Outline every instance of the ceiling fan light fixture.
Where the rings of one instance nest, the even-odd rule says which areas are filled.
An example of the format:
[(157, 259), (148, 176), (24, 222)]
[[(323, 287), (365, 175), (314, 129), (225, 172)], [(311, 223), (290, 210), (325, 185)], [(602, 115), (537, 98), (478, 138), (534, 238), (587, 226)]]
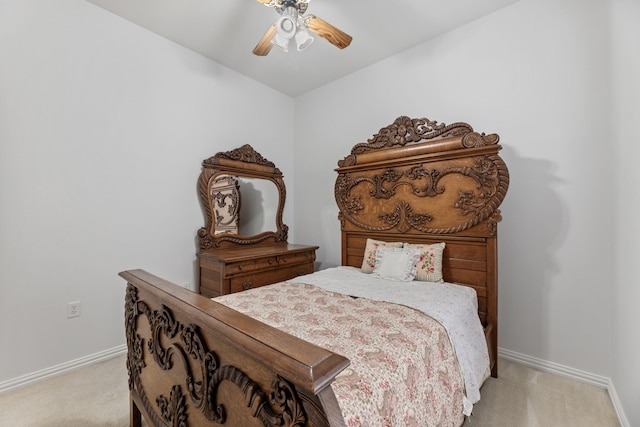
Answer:
[(308, 47), (313, 43), (314, 39), (303, 27), (299, 27), (295, 34), (295, 38), (297, 49), (298, 51), (302, 51)]
[(282, 37), (279, 33), (276, 33), (272, 40), (272, 44), (278, 47), (285, 52), (289, 52), (288, 51), (289, 38)]
[(270, 52), (272, 46), (276, 45), (285, 52), (288, 52), (288, 46), (291, 40), (295, 40), (295, 44), (298, 51), (304, 50), (314, 42), (314, 36), (319, 36), (338, 48), (343, 49), (350, 45), (352, 37), (325, 21), (314, 15), (305, 15), (310, 0), (256, 0), (264, 5), (273, 8), (281, 17), (267, 30), (253, 50), (254, 55), (265, 56)]
[(298, 26), (296, 21), (292, 17), (288, 16), (281, 16), (276, 23), (277, 34), (283, 38), (290, 39), (294, 37), (296, 33)]

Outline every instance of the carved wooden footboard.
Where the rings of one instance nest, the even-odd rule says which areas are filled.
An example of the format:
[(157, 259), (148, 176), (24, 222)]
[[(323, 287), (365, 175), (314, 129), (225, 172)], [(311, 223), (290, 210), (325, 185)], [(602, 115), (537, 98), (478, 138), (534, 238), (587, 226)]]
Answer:
[(345, 426), (340, 409), (330, 385), (337, 374), (350, 364), (346, 358), (284, 333), (201, 296), (141, 270), (133, 270), (119, 273), (128, 282), (125, 303), (125, 322), (128, 351), (127, 366), (129, 377), (131, 426), (141, 426), (141, 414), (148, 424), (154, 426), (193, 426), (210, 425), (249, 426)]

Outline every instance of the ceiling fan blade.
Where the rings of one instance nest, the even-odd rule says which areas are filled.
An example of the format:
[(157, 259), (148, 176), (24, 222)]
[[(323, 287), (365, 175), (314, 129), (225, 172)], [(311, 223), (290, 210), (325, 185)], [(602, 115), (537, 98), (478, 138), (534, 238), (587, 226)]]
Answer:
[(273, 45), (271, 42), (277, 31), (274, 23), (266, 32), (258, 43), (253, 50), (253, 53), (258, 56), (265, 56), (269, 54)]
[(314, 15), (309, 15), (304, 18), (304, 25), (319, 36), (323, 38), (338, 48), (343, 49), (350, 45), (352, 37), (318, 17)]

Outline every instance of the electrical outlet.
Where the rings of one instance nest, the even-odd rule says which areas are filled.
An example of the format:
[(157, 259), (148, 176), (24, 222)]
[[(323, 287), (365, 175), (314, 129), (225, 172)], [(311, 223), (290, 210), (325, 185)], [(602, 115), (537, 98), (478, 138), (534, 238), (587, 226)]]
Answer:
[(182, 285), (182, 287), (190, 290), (191, 289), (190, 285), (190, 282), (183, 282)]
[(79, 301), (74, 301), (76, 302), (71, 302), (67, 303), (67, 318), (79, 317), (81, 313), (81, 302)]

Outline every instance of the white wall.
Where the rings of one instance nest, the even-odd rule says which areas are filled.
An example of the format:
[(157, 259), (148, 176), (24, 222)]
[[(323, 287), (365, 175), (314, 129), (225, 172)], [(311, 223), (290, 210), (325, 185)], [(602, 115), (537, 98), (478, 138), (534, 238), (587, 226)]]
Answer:
[(340, 264), (339, 227), (332, 188), (337, 160), (343, 158), (355, 143), (363, 142), (399, 115), (436, 119), (443, 122), (466, 121), (482, 132), (499, 132), (512, 178), (508, 195), (502, 207), (504, 220), (500, 227), (500, 348), (574, 372), (585, 377), (612, 378), (610, 389), (624, 425), (640, 425), (640, 409), (637, 405), (640, 351), (640, 292), (635, 265), (640, 254), (638, 219), (639, 148), (636, 123), (640, 110), (640, 28), (640, 5), (636, 0), (586, 1), (522, 0), (514, 5), (296, 99), (296, 185), (310, 190), (320, 205), (307, 205), (299, 198), (295, 207), (298, 236), (320, 245), (319, 260), (324, 267)]
[[(249, 141), (284, 172), (289, 192), (285, 217), (294, 243), (320, 244), (318, 259), (322, 267), (340, 264), (340, 237), (333, 191), (336, 161), (400, 115), (470, 123), (480, 132), (499, 132), (504, 146), (503, 155), (511, 171), (511, 187), (502, 208), (504, 220), (500, 228), (500, 346), (504, 349), (611, 378), (628, 414), (629, 425), (640, 424), (637, 405), (639, 341), (628, 338), (638, 335), (640, 320), (636, 304), (639, 298), (633, 267), (638, 254), (637, 187), (635, 120), (638, 114), (638, 57), (638, 4), (633, 0), (524, 0), (464, 27), (293, 100), (116, 17), (82, 0), (0, 0), (0, 338), (18, 350), (0, 353), (0, 382), (123, 344), (122, 311), (124, 285), (115, 272), (140, 267), (179, 283), (194, 280), (195, 232), (203, 223), (195, 186), (201, 159)], [(277, 130), (276, 111), (296, 113), (295, 129)], [(66, 320), (66, 302), (82, 300), (82, 317)]]
[[(280, 130), (276, 119), (283, 110), (293, 116), (294, 100), (132, 24), (82, 0), (0, 0), (0, 335), (3, 349), (0, 353), (0, 382), (125, 344), (123, 308), (125, 283), (116, 273), (128, 268), (142, 268), (178, 283), (195, 282), (196, 230), (205, 223), (198, 202), (196, 183), (202, 160), (220, 151), (227, 151), (249, 142), (287, 175), (293, 176), (293, 130)], [(66, 302), (80, 300), (83, 306), (80, 318), (66, 319)], [(285, 212), (285, 222), (293, 229), (292, 201)]]
[(627, 425), (640, 425), (640, 407), (637, 400), (640, 395), (640, 323), (640, 286), (638, 282), (637, 264), (640, 253), (640, 227), (638, 217), (640, 210), (639, 186), (640, 180), (640, 169), (637, 164), (640, 157), (640, 145), (638, 139), (637, 121), (640, 114), (640, 60), (638, 54), (640, 50), (640, 3), (635, 0), (614, 0), (612, 14), (612, 57), (614, 66), (613, 81), (614, 102), (612, 109), (613, 124), (612, 131), (615, 153), (613, 171), (613, 181), (615, 214), (613, 218), (613, 303), (613, 335), (612, 380), (628, 419)]
[(608, 31), (601, 18), (607, 14), (607, 2), (575, 0), (525, 0), (296, 99), (296, 186), (307, 188), (317, 201), (310, 205), (298, 198), (294, 211), (300, 239), (320, 245), (319, 259), (324, 267), (339, 264), (339, 227), (333, 194), (336, 161), (346, 156), (355, 143), (363, 142), (398, 116), (427, 117), (447, 123), (462, 121), (472, 124), (478, 132), (499, 132), (504, 147), (503, 156), (511, 172), (511, 185), (502, 209), (504, 219), (499, 229), (500, 263), (500, 347), (508, 350), (609, 378), (611, 350), (611, 203), (609, 96), (607, 55)]

